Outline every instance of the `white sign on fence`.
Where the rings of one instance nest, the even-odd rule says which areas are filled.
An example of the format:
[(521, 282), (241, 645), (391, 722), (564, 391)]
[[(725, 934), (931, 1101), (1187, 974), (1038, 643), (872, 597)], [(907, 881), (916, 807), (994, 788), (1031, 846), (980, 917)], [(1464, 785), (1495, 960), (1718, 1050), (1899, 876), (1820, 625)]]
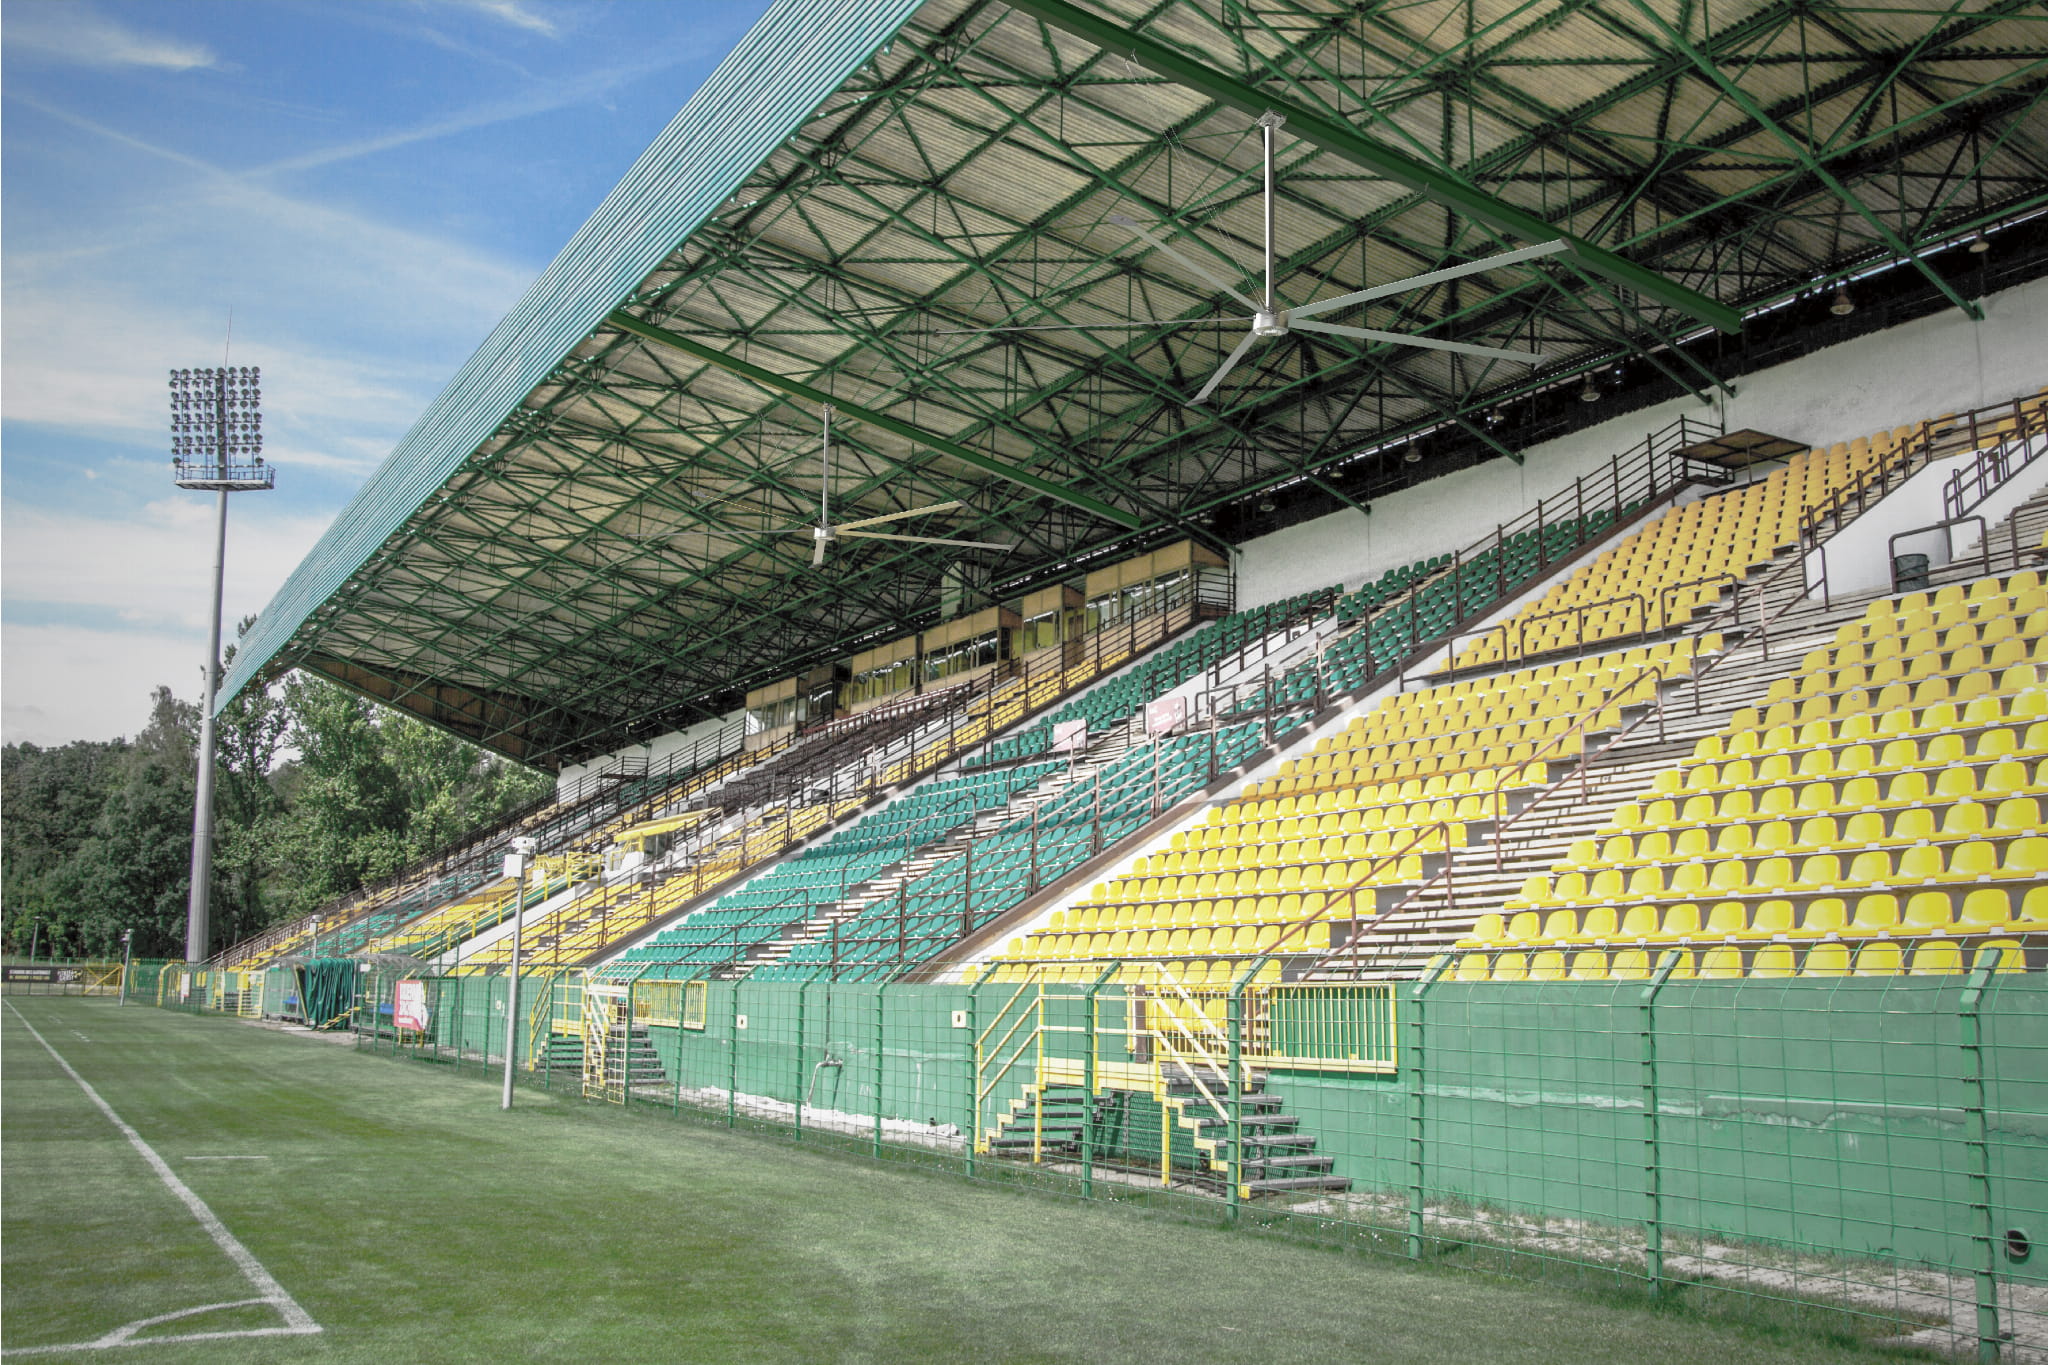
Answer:
[(396, 985), (393, 1012), (393, 1021), (395, 1029), (422, 1032), (427, 1031), (429, 1019), (425, 982), (418, 980), (401, 980)]
[(1147, 733), (1153, 735), (1170, 734), (1178, 730), (1185, 724), (1187, 707), (1185, 698), (1176, 697), (1156, 700), (1149, 703), (1146, 709), (1146, 719)]

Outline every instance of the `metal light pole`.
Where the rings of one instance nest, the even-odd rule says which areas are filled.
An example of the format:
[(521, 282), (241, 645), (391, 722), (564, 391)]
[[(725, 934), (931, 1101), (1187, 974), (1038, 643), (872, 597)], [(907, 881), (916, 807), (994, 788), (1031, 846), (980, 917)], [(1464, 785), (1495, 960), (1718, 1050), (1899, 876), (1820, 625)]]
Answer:
[(118, 1004), (124, 1008), (128, 992), (130, 971), (132, 963), (132, 936), (133, 932), (132, 928), (123, 933), (124, 959)]
[(32, 922), (32, 930), (31, 949), (28, 960), (32, 964), (36, 959), (39, 942), (40, 930), (44, 921), (38, 919)]
[(501, 1109), (507, 1111), (512, 1107), (519, 1007), (524, 901), (528, 868), (538, 842), (533, 837), (518, 837), (511, 841), (513, 852), (508, 861), (513, 864), (515, 877), (512, 946), (508, 985), (503, 1086)]
[(232, 491), (263, 491), (274, 487), (275, 470), (261, 459), (260, 371), (255, 367), (171, 370), (169, 379), (174, 483), (180, 488), (216, 491), (217, 503), (210, 632), (201, 706), (201, 728), (196, 786), (186, 949), (187, 962), (204, 962), (209, 955), (210, 872), (212, 858), (215, 733), (214, 708), (218, 683), (228, 494)]

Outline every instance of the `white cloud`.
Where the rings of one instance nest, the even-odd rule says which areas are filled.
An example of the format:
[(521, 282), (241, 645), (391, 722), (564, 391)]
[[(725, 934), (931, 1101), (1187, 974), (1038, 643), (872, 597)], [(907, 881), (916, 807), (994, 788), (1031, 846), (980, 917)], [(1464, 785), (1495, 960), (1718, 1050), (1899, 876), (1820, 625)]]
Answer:
[[(121, 517), (52, 512), (9, 500), (0, 561), (10, 602), (60, 609), (82, 622), (0, 624), (0, 739), (48, 744), (132, 734), (146, 721), (150, 688), (166, 683), (188, 699), (197, 699), (210, 609), (213, 503), (209, 495), (189, 494), (154, 501), (135, 514)], [(236, 621), (260, 609), (325, 528), (326, 515), (270, 515), (259, 497), (231, 498), (223, 618), (229, 641)]]
[(100, 629), (76, 625), (0, 626), (0, 741), (58, 745), (81, 739), (103, 740), (136, 734), (147, 722), (152, 688), (163, 683), (188, 700), (198, 698), (205, 638), (167, 632)]
[(100, 14), (81, 0), (16, 0), (7, 7), (6, 38), (10, 51), (31, 53), (52, 61), (97, 67), (139, 67), (173, 71), (219, 69), (223, 63), (205, 44), (143, 32)]
[(550, 37), (557, 36), (558, 28), (554, 21), (530, 7), (526, 0), (458, 0), (466, 7), (515, 27)]
[[(70, 512), (32, 506), (15, 497), (8, 501), (1, 557), (8, 601), (113, 616), (139, 630), (187, 632), (201, 653), (210, 605), (214, 504), (211, 494), (172, 494), (128, 514)], [(276, 514), (266, 508), (261, 494), (231, 497), (224, 619), (230, 623), (261, 608), (316, 541), (330, 519), (324, 514)]]
[[(142, 293), (86, 285), (67, 295), (60, 285), (22, 285), (9, 281), (4, 319), (5, 367), (0, 369), (0, 403), (10, 421), (44, 425), (83, 435), (161, 443), (168, 418), (166, 373), (173, 366), (218, 363), (222, 337), (203, 331), (190, 310), (173, 307)], [(288, 451), (313, 466), (366, 474), (389, 448), (370, 456), (355, 433), (366, 427), (400, 433), (416, 418), (433, 381), (395, 366), (318, 349), (287, 338), (243, 339), (232, 351), (233, 362), (262, 368), (267, 452), (282, 463)], [(338, 425), (351, 430), (333, 449)]]

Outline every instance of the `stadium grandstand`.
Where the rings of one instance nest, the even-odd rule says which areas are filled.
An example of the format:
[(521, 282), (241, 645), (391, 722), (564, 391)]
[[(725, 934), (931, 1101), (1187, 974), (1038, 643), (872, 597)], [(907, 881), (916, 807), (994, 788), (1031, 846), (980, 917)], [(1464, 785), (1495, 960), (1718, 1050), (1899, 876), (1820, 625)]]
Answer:
[[(466, 1012), (523, 973), (517, 1060), (531, 1079), (601, 1097), (953, 1147), (969, 1171), (1033, 1170), (1386, 1230), (1392, 1248), (1483, 1244), (1506, 1260), (1583, 1261), (1658, 1284), (1684, 1254), (1751, 1293), (1794, 1293), (1805, 1265), (1846, 1313), (1916, 1317), (1935, 1344), (2048, 1351), (2048, 1292), (2027, 1240), (2048, 1230), (2041, 1087), (2048, 950), (2048, 21), (2018, 0), (1939, 6), (1588, 0), (1539, 6), (1096, 0), (786, 0), (737, 46), (367, 482), (245, 636), (222, 699), (303, 669), (560, 778), (553, 797), (306, 918), (229, 947), (186, 982), (218, 1005), (355, 1029), (367, 1045), (491, 1056)], [(436, 1024), (394, 1014), (397, 982), (428, 982)]]

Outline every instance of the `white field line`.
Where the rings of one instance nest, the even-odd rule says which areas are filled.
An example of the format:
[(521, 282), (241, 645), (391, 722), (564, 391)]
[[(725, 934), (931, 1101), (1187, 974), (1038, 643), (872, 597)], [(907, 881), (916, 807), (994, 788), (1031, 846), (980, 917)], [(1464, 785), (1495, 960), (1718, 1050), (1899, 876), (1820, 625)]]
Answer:
[[(0, 1352), (6, 1356), (52, 1353), (122, 1346), (243, 1337), (316, 1334), (323, 1330), (196, 1194), (177, 1177), (170, 1167), (131, 1125), (127, 1124), (10, 1001), (6, 1006), (111, 1123), (121, 1132), (166, 1186), (178, 1197), (215, 1243), (259, 1293), (255, 1299), (203, 1306), (138, 1320), (92, 1341), (72, 1344), (8, 1349)], [(136, 1334), (149, 1326), (203, 1312), (266, 1302), (276, 1308), (285, 1323), (280, 1327), (137, 1339)]]

